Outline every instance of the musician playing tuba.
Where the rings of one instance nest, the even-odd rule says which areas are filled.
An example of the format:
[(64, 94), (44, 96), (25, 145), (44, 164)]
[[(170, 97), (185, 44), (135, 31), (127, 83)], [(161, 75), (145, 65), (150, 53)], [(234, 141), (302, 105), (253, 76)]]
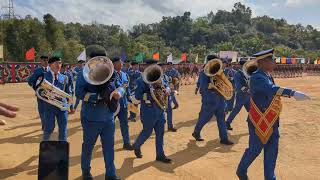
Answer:
[(136, 99), (141, 101), (140, 112), (141, 117), (141, 121), (143, 125), (143, 128), (138, 137), (133, 145), (134, 151), (137, 158), (142, 158), (141, 147), (144, 143), (150, 136), (155, 129), (156, 143), (156, 160), (165, 163), (169, 163), (172, 161), (165, 154), (163, 148), (164, 129), (165, 121), (165, 113), (167, 106), (168, 102), (168, 98), (170, 91), (168, 84), (163, 80), (163, 73), (161, 67), (158, 65), (156, 60), (151, 59), (146, 61), (147, 66), (142, 75), (142, 78), (140, 78), (136, 81), (137, 87), (135, 91), (135, 95)]
[(219, 131), (220, 141), (221, 144), (230, 145), (234, 144), (228, 138), (226, 126), (225, 121), (225, 100), (231, 99), (233, 92), (232, 84), (231, 83), (224, 74), (223, 71), (222, 61), (214, 55), (207, 55), (207, 63), (204, 68), (204, 71), (201, 72), (199, 79), (200, 84), (199, 85), (202, 98), (202, 104), (198, 120), (193, 133), (192, 134), (196, 141), (202, 141), (205, 139), (202, 139), (200, 133), (204, 125), (209, 122), (209, 121), (215, 114), (217, 122)]
[(81, 123), (83, 130), (83, 138), (81, 158), (82, 179), (93, 179), (90, 169), (91, 169), (91, 159), (93, 150), (98, 136), (100, 136), (106, 169), (105, 179), (119, 179), (116, 175), (116, 171), (114, 163), (114, 144), (115, 124), (115, 120), (114, 116), (119, 108), (119, 100), (124, 94), (124, 89), (120, 88), (116, 89), (114, 82), (114, 68), (110, 59), (106, 55), (106, 51), (103, 47), (95, 45), (86, 47), (86, 51), (90, 58), (85, 65), (82, 72), (79, 73), (76, 83), (76, 89), (75, 93), (76, 97), (82, 100), (81, 115)]

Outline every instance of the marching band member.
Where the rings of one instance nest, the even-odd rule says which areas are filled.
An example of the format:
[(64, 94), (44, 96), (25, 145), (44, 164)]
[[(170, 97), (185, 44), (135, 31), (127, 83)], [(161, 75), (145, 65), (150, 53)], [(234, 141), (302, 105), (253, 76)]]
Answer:
[[(230, 145), (234, 144), (228, 138), (227, 131), (225, 123), (225, 101), (224, 97), (214, 90), (209, 90), (210, 77), (206, 75), (204, 71), (203, 70), (200, 74), (199, 78), (200, 84), (200, 90), (202, 98), (202, 104), (201, 109), (199, 114), (199, 118), (194, 129), (194, 131), (192, 134), (196, 141), (205, 141), (201, 137), (200, 133), (204, 125), (208, 123), (214, 114), (216, 116), (221, 144)], [(211, 60), (218, 58), (214, 55), (208, 55), (207, 58), (207, 63)]]
[[(54, 130), (55, 126), (55, 120), (56, 118), (57, 122), (59, 129), (59, 140), (62, 141), (67, 141), (67, 128), (68, 114), (68, 110), (61, 110), (61, 109), (46, 102), (44, 102), (45, 110), (45, 116), (43, 122), (43, 130), (44, 132), (43, 136), (43, 140), (49, 140), (51, 135)], [(71, 84), (69, 84), (69, 80), (68, 76), (64, 75), (60, 72), (62, 64), (61, 58), (55, 57), (51, 57), (48, 62), (49, 64), (50, 69), (48, 72), (44, 73), (44, 77), (42, 77), (56, 87), (70, 95), (71, 95)]]
[[(169, 65), (169, 69), (165, 72), (165, 74), (168, 78), (168, 80), (171, 90), (168, 102), (168, 106), (166, 111), (167, 115), (167, 119), (168, 131), (175, 132), (178, 130), (175, 127), (174, 129), (172, 118), (173, 120), (173, 109), (177, 109), (179, 106), (179, 105), (176, 98), (175, 93), (176, 92), (178, 91), (180, 82), (180, 74), (173, 66), (171, 62), (169, 62), (168, 65)], [(172, 102), (174, 105), (174, 107), (172, 107)]]
[[(155, 131), (156, 141), (156, 160), (165, 163), (171, 163), (171, 159), (166, 156), (163, 149), (164, 127), (165, 121), (165, 117), (164, 110), (157, 105), (151, 94), (150, 86), (142, 79), (144, 78), (139, 78), (136, 83), (137, 83), (137, 87), (135, 91), (135, 95), (136, 99), (141, 101), (140, 111), (141, 121), (143, 125), (143, 128), (133, 145), (135, 154), (137, 158), (142, 158), (141, 147), (144, 143), (151, 135), (153, 130)], [(163, 77), (160, 77), (161, 84), (167, 89), (165, 93), (168, 97), (170, 89), (163, 79)], [(147, 65), (156, 64), (158, 61), (151, 59), (146, 61)], [(146, 68), (144, 72), (145, 74)]]
[(248, 121), (247, 119), (249, 130), (249, 146), (244, 152), (236, 173), (240, 180), (244, 180), (248, 179), (247, 170), (251, 164), (261, 152), (264, 149), (264, 175), (266, 180), (276, 180), (275, 171), (274, 173), (278, 153), (279, 139), (279, 117), (281, 110), (281, 97), (293, 97), (297, 100), (305, 100), (310, 99), (308, 96), (300, 92), (285, 88), (280, 87), (274, 83), (273, 79), (269, 74), (276, 68), (276, 64), (273, 58), (273, 49), (254, 54), (259, 69), (251, 74), (250, 79), (250, 107)]
[[(123, 140), (123, 149), (128, 150), (133, 150), (130, 140), (129, 132), (128, 119), (128, 100), (126, 95), (119, 100), (120, 102), (120, 111), (117, 115), (118, 119), (119, 119), (121, 132)], [(126, 94), (131, 95), (131, 91), (129, 88), (129, 75), (121, 70), (123, 68), (123, 64), (122, 60), (118, 57), (114, 57), (112, 60), (114, 66), (115, 72), (115, 84), (116, 88), (122, 87), (126, 90)]]
[(239, 63), (241, 66), (241, 68), (235, 73), (234, 80), (235, 89), (236, 93), (235, 94), (235, 105), (228, 117), (226, 121), (226, 126), (228, 130), (233, 130), (233, 127), (232, 129), (231, 124), (238, 113), (239, 113), (243, 106), (246, 108), (247, 112), (249, 112), (249, 108), (250, 104), (249, 101), (250, 97), (248, 84), (248, 80), (243, 71), (242, 72), (242, 67), (246, 62), (246, 60), (242, 59), (241, 59)]
[[(85, 180), (92, 180), (93, 178), (90, 171), (92, 154), (98, 136), (100, 136), (104, 158), (106, 172), (105, 179), (108, 180), (116, 180), (121, 179), (116, 176), (116, 169), (114, 163), (114, 145), (115, 123), (114, 113), (116, 112), (118, 100), (122, 97), (124, 89), (120, 92), (121, 88), (117, 91), (115, 89), (114, 81), (112, 78), (106, 82), (100, 85), (94, 85), (90, 84), (85, 80), (83, 72), (80, 72), (76, 82), (76, 92), (75, 90), (76, 97), (82, 100), (83, 104), (81, 110), (81, 123), (83, 130), (83, 138), (81, 160), (82, 178)], [(94, 49), (89, 55), (89, 59), (98, 56), (102, 56), (107, 59), (105, 49), (102, 47)], [(104, 74), (108, 71), (104, 66), (95, 67), (97, 68), (92, 71), (98, 76)], [(117, 92), (112, 95), (112, 92)], [(112, 99), (109, 99), (110, 95)]]
[[(78, 64), (77, 67), (75, 67), (74, 71), (75, 77), (78, 77), (82, 71), (85, 64), (85, 61), (81, 60), (78, 60)], [(73, 105), (74, 110), (75, 112), (80, 102), (80, 99), (76, 97), (76, 100), (74, 106)]]
[[(37, 79), (38, 81), (39, 77), (45, 75), (43, 74), (49, 71), (48, 60), (48, 56), (44, 56), (44, 55), (40, 57), (40, 67), (37, 68), (32, 75), (28, 78), (28, 82), (29, 86), (31, 86), (35, 91), (36, 89)], [(44, 101), (40, 99), (37, 97), (38, 110), (40, 119), (42, 126), (42, 130), (43, 128), (43, 123), (45, 116), (45, 114), (44, 116), (46, 109), (45, 111)]]
[[(132, 92), (131, 96), (134, 96), (134, 92), (136, 87), (136, 80), (140, 78), (141, 78), (141, 73), (138, 68), (139, 67), (137, 62), (132, 61), (130, 65), (131, 65), (127, 73), (128, 73), (130, 81), (129, 82), (129, 88), (130, 88)], [(135, 122), (136, 120), (136, 113), (131, 111), (129, 112), (130, 114), (128, 120)], [(138, 104), (136, 102), (132, 102), (133, 97), (130, 97), (128, 98), (131, 103), (138, 108)]]

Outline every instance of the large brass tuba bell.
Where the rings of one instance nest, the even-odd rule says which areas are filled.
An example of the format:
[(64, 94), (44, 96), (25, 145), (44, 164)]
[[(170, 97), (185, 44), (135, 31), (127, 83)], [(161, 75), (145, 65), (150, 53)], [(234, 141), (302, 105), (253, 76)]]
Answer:
[[(86, 81), (90, 84), (95, 85), (101, 85), (105, 83), (110, 80), (114, 72), (114, 67), (112, 62), (108, 57), (104, 56), (97, 56), (88, 60), (84, 67), (83, 72), (83, 76)], [(114, 113), (114, 117), (118, 114), (120, 110), (120, 105), (118, 101), (116, 110)], [(110, 94), (110, 101), (112, 98), (112, 96), (115, 91)]]
[(90, 59), (85, 65), (83, 71), (83, 75), (86, 81), (90, 84), (95, 85), (99, 85), (103, 84), (109, 80), (112, 76), (114, 72), (114, 67), (112, 62), (108, 57), (102, 56), (98, 56)]
[(168, 106), (168, 96), (166, 92), (167, 91), (165, 87), (162, 82), (163, 72), (162, 68), (158, 65), (154, 64), (156, 65), (151, 65), (147, 67), (144, 71), (142, 75), (143, 81), (149, 85), (151, 95), (154, 101), (155, 101), (159, 108), (163, 109), (161, 110), (166, 110)]
[(40, 99), (54, 106), (59, 108), (63, 111), (65, 111), (69, 109), (71, 103), (72, 103), (72, 96), (63, 91), (58, 88), (46, 80), (42, 77), (41, 77), (40, 81), (37, 85), (36, 92), (36, 96)]
[(221, 60), (219, 59), (212, 59), (214, 60), (210, 60), (205, 66), (204, 68), (204, 72), (209, 78), (210, 76), (210, 81), (208, 89), (212, 89), (215, 90), (227, 100), (229, 100), (232, 98), (233, 94), (233, 88), (232, 84), (225, 75), (223, 71), (223, 65)]

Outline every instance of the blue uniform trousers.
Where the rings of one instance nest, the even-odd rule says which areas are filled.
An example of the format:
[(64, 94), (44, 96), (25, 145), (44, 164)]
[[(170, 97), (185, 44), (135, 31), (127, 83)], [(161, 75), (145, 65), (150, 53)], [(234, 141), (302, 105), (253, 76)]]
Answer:
[[(144, 123), (142, 120), (143, 126), (143, 128), (135, 142), (133, 146), (136, 149), (140, 148), (144, 143), (151, 135), (154, 128), (156, 139), (156, 153), (157, 157), (161, 157), (165, 156), (163, 148), (164, 127), (165, 122), (164, 115), (161, 115), (161, 119), (156, 121), (153, 121), (151, 124), (150, 122)], [(146, 120), (148, 120), (147, 118)]]
[(173, 128), (173, 124), (172, 120), (173, 116), (173, 111), (171, 103), (171, 102), (169, 99), (168, 106), (168, 107), (166, 111), (167, 115), (167, 122), (168, 128)]
[(45, 103), (44, 101), (38, 98), (37, 97), (38, 110), (41, 123), (42, 129), (43, 131), (44, 129), (44, 122), (43, 122), (45, 118), (45, 111), (46, 113)]
[(81, 123), (83, 128), (83, 140), (81, 158), (81, 167), (83, 172), (87, 172), (90, 171), (91, 167), (91, 162), (92, 154), (98, 135), (99, 137), (100, 135), (103, 152), (105, 164), (106, 174), (111, 177), (116, 176), (116, 172), (114, 162), (114, 140), (115, 126), (114, 121), (110, 122), (101, 122), (89, 121), (86, 119), (82, 117), (81, 119)]
[(55, 126), (55, 122), (57, 119), (57, 122), (59, 130), (58, 129), (59, 135), (59, 140), (62, 141), (67, 141), (67, 125), (68, 111), (62, 111), (58, 108), (54, 106), (49, 104), (45, 104), (45, 106), (44, 106), (46, 110), (45, 117), (43, 120), (43, 129), (44, 133), (43, 136), (43, 140), (49, 140), (51, 135), (54, 130)]
[(123, 140), (123, 143), (126, 144), (131, 144), (130, 141), (129, 131), (128, 120), (128, 111), (127, 107), (121, 106), (120, 109), (119, 113), (117, 114), (118, 120), (119, 118), (121, 132)]
[(261, 142), (258, 136), (256, 135), (254, 125), (250, 122), (248, 122), (249, 132), (249, 146), (245, 151), (240, 162), (239, 166), (237, 171), (239, 175), (243, 176), (247, 174), (247, 170), (251, 164), (261, 152), (263, 148), (264, 152), (264, 172), (265, 180), (275, 180), (276, 178), (274, 171), (275, 169), (278, 152), (279, 138), (279, 132), (278, 127), (274, 126), (273, 133), (268, 141), (264, 146)]
[(207, 124), (213, 116), (214, 114), (216, 117), (219, 133), (219, 136), (221, 140), (228, 140), (227, 131), (225, 121), (225, 116), (224, 107), (216, 107), (217, 105), (206, 102), (203, 102), (201, 108), (199, 115), (199, 118), (196, 124), (194, 132), (195, 134), (199, 134), (200, 136), (200, 133), (205, 124)]
[(76, 98), (76, 102), (75, 103), (74, 108), (76, 111), (78, 104), (79, 106), (80, 100), (79, 98)]
[(226, 102), (226, 105), (225, 112), (229, 112), (233, 110), (234, 102), (235, 98), (235, 94), (233, 92), (233, 95), (231, 99), (229, 100), (224, 101)]
[(236, 94), (236, 100), (235, 105), (231, 112), (226, 121), (227, 122), (231, 124), (234, 119), (240, 111), (244, 105), (244, 108), (245, 106), (247, 112), (249, 112), (250, 104), (250, 100), (248, 96)]

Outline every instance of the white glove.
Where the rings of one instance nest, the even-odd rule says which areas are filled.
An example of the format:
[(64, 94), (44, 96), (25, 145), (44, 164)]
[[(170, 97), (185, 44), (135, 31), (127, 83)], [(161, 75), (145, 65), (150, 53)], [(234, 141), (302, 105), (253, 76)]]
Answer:
[(298, 91), (296, 91), (293, 96), (297, 101), (311, 100), (311, 98), (303, 93)]

